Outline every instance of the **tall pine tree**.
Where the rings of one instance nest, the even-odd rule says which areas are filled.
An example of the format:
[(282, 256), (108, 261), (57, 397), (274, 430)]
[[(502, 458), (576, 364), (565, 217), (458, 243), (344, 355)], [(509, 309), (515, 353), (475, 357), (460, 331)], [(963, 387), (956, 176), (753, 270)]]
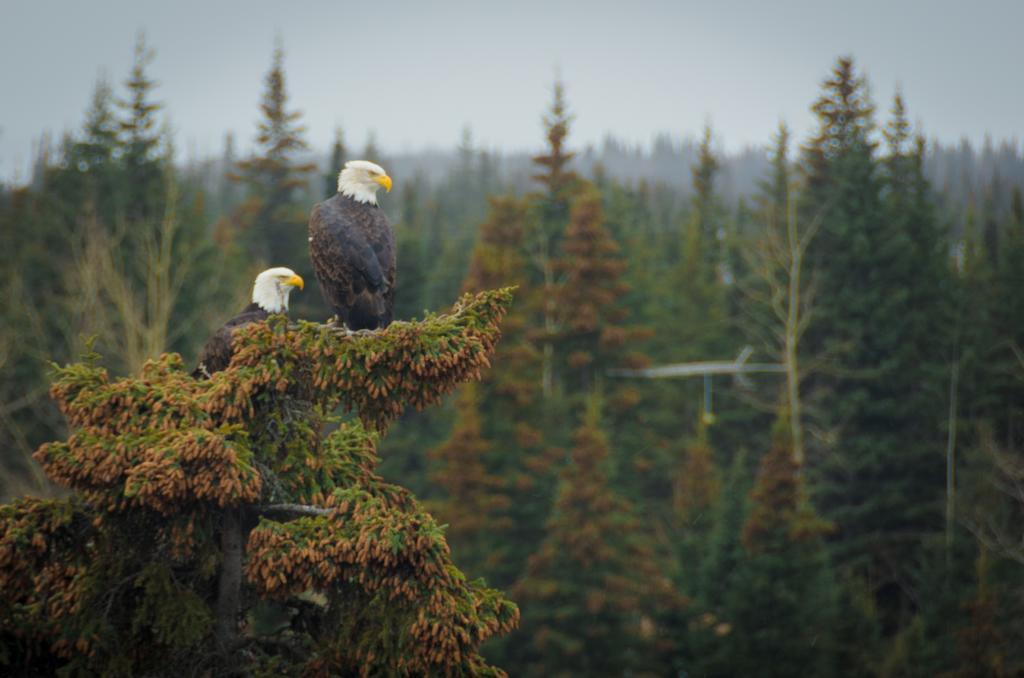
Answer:
[(834, 582), (823, 538), (829, 525), (818, 517), (808, 503), (799, 467), (792, 457), (787, 418), (781, 416), (773, 432), (772, 446), (762, 459), (755, 485), (750, 496), (751, 509), (743, 528), (744, 557), (731, 577), (731, 587), (727, 595), (727, 619), (732, 627), (725, 641), (727, 649), (724, 668), (728, 674), (769, 676), (832, 675), (835, 671), (831, 631), (837, 618)]
[(573, 378), (566, 384), (568, 393), (589, 389), (602, 371), (610, 366), (627, 365), (626, 355), (637, 353), (630, 348), (638, 337), (637, 329), (628, 325), (629, 310), (621, 302), (628, 289), (623, 277), (627, 266), (619, 255), (620, 247), (605, 229), (601, 198), (594, 186), (586, 185), (573, 200), (569, 221), (554, 268), (559, 275), (559, 284), (556, 295), (558, 336), (557, 357), (567, 364), (567, 375)]
[(265, 88), (260, 108), (262, 117), (257, 126), (256, 149), (251, 157), (238, 163), (235, 176), (246, 188), (246, 198), (236, 212), (234, 221), (240, 237), (251, 257), (267, 265), (287, 264), (301, 274), (309, 274), (305, 227), (309, 207), (302, 200), (308, 177), (316, 164), (300, 162), (296, 156), (309, 147), (304, 139), (305, 127), (299, 123), (301, 112), (289, 109), (285, 78), (283, 48), (279, 46), (274, 50), (271, 66), (265, 78)]
[(608, 675), (649, 669), (658, 639), (657, 619), (677, 613), (683, 604), (658, 564), (658, 559), (639, 527), (629, 502), (611, 489), (607, 470), (609, 451), (607, 439), (600, 425), (600, 398), (591, 396), (583, 420), (574, 433), (571, 460), (562, 474), (558, 495), (544, 538), (516, 589), (527, 611), (519, 644), (528, 643), (516, 652), (521, 658), (520, 672), (550, 675)]
[(918, 271), (937, 271), (935, 240), (918, 246), (914, 230), (929, 230), (926, 185), (912, 173), (917, 161), (903, 160), (904, 124), (898, 116), (891, 130), (890, 171), (884, 174), (875, 155), (873, 107), (864, 81), (849, 58), (840, 58), (814, 107), (820, 130), (804, 149), (803, 219), (821, 219), (821, 228), (809, 252), (818, 283), (814, 323), (808, 337), (812, 350), (829, 351), (835, 356), (832, 376), (821, 378), (831, 394), (828, 403), (836, 443), (818, 470), (820, 507), (837, 526), (837, 564), (864, 576), (878, 596), (888, 623), (900, 623), (911, 612), (913, 568), (923, 536), (941, 529), (941, 502), (944, 486), (939, 422), (947, 404), (938, 395), (935, 357), (918, 354), (919, 319), (941, 317), (941, 295), (936, 293), (934, 277), (917, 278)]
[(343, 138), (342, 130), (339, 124), (335, 129), (335, 133), (334, 140), (328, 160), (327, 170), (324, 176), (324, 184), (323, 195), (325, 199), (334, 196), (338, 190), (338, 181), (339, 175), (346, 161), (346, 149)]
[(127, 216), (131, 221), (153, 223), (162, 216), (165, 187), (165, 169), (171, 160), (166, 140), (158, 126), (157, 114), (161, 108), (160, 104), (151, 99), (156, 83), (149, 75), (147, 69), (156, 54), (146, 43), (144, 35), (140, 34), (137, 39), (131, 73), (125, 84), (128, 90), (127, 98), (119, 102), (124, 114), (119, 124), (121, 162), (126, 173), (124, 185), (126, 190), (125, 200)]
[(555, 262), (559, 245), (568, 224), (571, 202), (578, 188), (579, 176), (569, 167), (575, 155), (565, 147), (572, 118), (569, 112), (563, 82), (556, 81), (553, 88), (553, 97), (548, 113), (544, 118), (547, 146), (544, 153), (534, 156), (532, 160), (538, 171), (532, 178), (541, 184), (542, 190), (531, 196), (532, 215), (528, 237), (535, 292), (533, 298), (526, 300), (540, 319), (535, 335), (543, 357), (541, 380), (543, 397), (549, 398), (554, 394), (558, 377), (556, 373), (555, 340), (558, 331), (557, 304), (556, 299), (558, 284)]

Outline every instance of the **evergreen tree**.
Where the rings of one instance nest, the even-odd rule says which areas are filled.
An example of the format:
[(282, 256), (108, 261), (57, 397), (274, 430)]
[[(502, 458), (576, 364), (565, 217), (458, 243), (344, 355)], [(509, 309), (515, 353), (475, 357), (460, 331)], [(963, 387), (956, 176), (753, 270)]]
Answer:
[(963, 403), (963, 418), (968, 422), (991, 424), (993, 412), (999, 407), (998, 400), (990, 387), (993, 383), (990, 360), (992, 347), (997, 343), (993, 318), (995, 314), (993, 299), (995, 272), (985, 253), (975, 209), (969, 209), (957, 255), (957, 275), (955, 291), (955, 309), (954, 342), (959, 350), (955, 357), (959, 359), (959, 401)]
[(721, 239), (723, 235), (720, 206), (716, 194), (715, 182), (720, 164), (711, 147), (712, 136), (709, 125), (705, 129), (696, 164), (692, 168), (692, 195), (682, 255), (670, 274), (671, 288), (676, 292), (665, 300), (669, 305), (667, 312), (662, 312), (656, 334), (657, 352), (662, 355), (670, 355), (673, 362), (688, 359), (712, 359), (728, 347), (723, 340), (727, 320), (725, 298), (721, 275)]
[(536, 332), (543, 359), (541, 378), (542, 392), (545, 398), (551, 397), (556, 387), (555, 340), (557, 333), (557, 295), (558, 283), (555, 266), (556, 253), (568, 222), (571, 203), (579, 184), (579, 176), (569, 168), (575, 154), (567, 150), (566, 143), (572, 118), (568, 111), (563, 82), (556, 81), (553, 88), (553, 100), (544, 121), (547, 145), (545, 153), (534, 156), (532, 160), (538, 171), (532, 178), (542, 185), (542, 190), (531, 196), (531, 227), (528, 236), (534, 283), (535, 297), (525, 300), (535, 311), (541, 322)]
[(686, 448), (683, 460), (677, 473), (674, 491), (674, 506), (676, 521), (676, 541), (679, 545), (680, 577), (680, 586), (691, 595), (699, 594), (700, 576), (703, 570), (703, 556), (713, 527), (712, 514), (714, 508), (718, 503), (721, 483), (713, 451), (708, 441), (706, 425), (700, 424), (695, 438)]
[(880, 675), (880, 659), (885, 647), (882, 636), (883, 630), (876, 601), (876, 594), (857, 576), (844, 578), (837, 570), (835, 588), (838, 611), (834, 622), (829, 630), (834, 645), (836, 674), (850, 678), (867, 678)]
[(526, 611), (522, 636), (531, 644), (521, 650), (523, 672), (563, 675), (618, 674), (645, 669), (659, 632), (655, 620), (678, 609), (681, 601), (659, 569), (654, 552), (644, 540), (628, 502), (610, 488), (606, 469), (609, 453), (607, 439), (600, 427), (599, 399), (591, 397), (582, 425), (574, 432), (571, 462), (562, 474), (558, 495), (544, 541), (530, 560), (526, 575), (516, 588)]
[(400, 216), (393, 225), (398, 248), (397, 259), (400, 263), (401, 273), (396, 283), (395, 318), (412, 318), (421, 315), (424, 309), (430, 307), (432, 298), (428, 297), (428, 276), (435, 263), (433, 253), (428, 250), (425, 232), (427, 225), (423, 195), (429, 191), (424, 174), (418, 173), (402, 182), (401, 186), (396, 189)]
[(100, 168), (108, 167), (113, 163), (118, 147), (118, 134), (119, 126), (113, 110), (113, 94), (110, 84), (102, 76), (96, 84), (91, 105), (87, 112), (83, 132), (83, 139), (75, 145), (75, 159), (74, 166), (81, 171), (90, 171), (94, 173)]
[(246, 188), (246, 197), (234, 216), (235, 228), (240, 231), (241, 240), (252, 257), (266, 264), (286, 262), (301, 275), (309, 275), (308, 257), (305, 230), (308, 208), (301, 200), (308, 176), (315, 168), (314, 164), (297, 162), (296, 155), (309, 147), (304, 139), (305, 127), (299, 123), (301, 112), (288, 110), (283, 49), (279, 46), (274, 51), (271, 67), (265, 78), (265, 89), (260, 107), (262, 115), (255, 140), (257, 149), (251, 157), (238, 163), (236, 177)]
[[(974, 592), (974, 544), (958, 535), (951, 547), (945, 538), (937, 536), (929, 541), (918, 575), (917, 587), (930, 593), (921, 601), (917, 613), (912, 620), (898, 630), (886, 647), (878, 644), (874, 649), (882, 657), (876, 656), (874, 662), (879, 668), (875, 673), (884, 677), (914, 677), (945, 676), (957, 663), (957, 630), (965, 602)], [(870, 666), (871, 656), (864, 648), (859, 648), (861, 665)]]
[[(508, 290), (464, 297), (453, 314), (432, 317), (419, 324), (396, 323), (383, 333), (359, 338), (332, 332), (317, 324), (256, 323), (237, 333), (233, 365), (208, 380), (193, 380), (179, 356), (170, 353), (148, 363), (140, 376), (114, 379), (90, 357), (59, 370), (53, 392), (74, 432), (67, 440), (43, 445), (35, 455), (51, 478), (75, 492), (71, 498), (56, 500), (23, 499), (0, 509), (0, 665), (30, 673), (202, 674), (215, 673), (447, 675), (504, 675), (483, 661), (477, 650), (484, 639), (515, 627), (519, 612), (502, 594), (467, 580), (452, 563), (442, 529), (405, 489), (385, 483), (376, 473), (375, 440), (407, 405), (425, 406), (480, 373), (498, 337), (498, 322), (511, 298)], [(359, 415), (324, 436), (323, 429), (339, 406)], [(265, 624), (267, 607), (282, 611), (277, 625)]]
[[(490, 213), (487, 220), (481, 225), (467, 275), (463, 285), (463, 291), (470, 292), (506, 285), (513, 285), (518, 288), (520, 296), (531, 296), (533, 292), (528, 276), (526, 260), (524, 255), (528, 206), (522, 200), (504, 196), (490, 198)], [(504, 340), (500, 349), (501, 363), (485, 380), (489, 393), (504, 399), (504, 403), (520, 411), (531, 404), (539, 395), (540, 362), (528, 336), (530, 317), (518, 307), (511, 312), (504, 325)]]
[(124, 83), (128, 90), (128, 98), (119, 102), (124, 115), (119, 124), (120, 140), (119, 150), (125, 173), (125, 205), (128, 218), (136, 222), (153, 223), (162, 216), (165, 185), (165, 170), (171, 159), (165, 138), (158, 127), (157, 114), (161, 108), (160, 104), (152, 100), (152, 92), (157, 83), (148, 76), (147, 69), (156, 54), (147, 46), (144, 35), (140, 33), (136, 43), (132, 68), (128, 80)]
[(807, 267), (808, 251), (820, 229), (821, 217), (802, 224), (795, 208), (799, 198), (791, 179), (792, 172), (788, 157), (788, 129), (781, 124), (771, 154), (771, 172), (761, 183), (757, 200), (760, 231), (743, 243), (749, 265), (739, 284), (743, 291), (744, 317), (740, 324), (751, 337), (784, 367), (785, 380), (774, 410), (784, 409), (788, 414), (795, 462), (802, 465), (806, 459), (804, 421), (808, 409), (805, 405), (805, 383), (821, 363), (827, 362), (826, 355), (808, 355), (802, 340), (814, 314), (814, 272)]
[(338, 192), (338, 179), (346, 161), (346, 149), (343, 140), (342, 130), (340, 126), (336, 126), (335, 131), (335, 136), (330, 156), (329, 157), (327, 170), (324, 177), (324, 198), (330, 198)]
[[(4, 499), (30, 491), (47, 494), (49, 487), (30, 456), (38, 442), (61, 428), (62, 421), (56, 408), (47, 397), (47, 355), (59, 355), (67, 349), (62, 332), (63, 319), (58, 312), (62, 289), (61, 268), (65, 260), (57, 256), (66, 246), (68, 234), (65, 224), (40, 196), (28, 188), (12, 189), (0, 186), (0, 266), (6, 273), (0, 283), (0, 292), (7, 301), (0, 306), (0, 369), (4, 375), (0, 382), (0, 494)], [(46, 182), (54, 171), (49, 167), (44, 173)]]
[(120, 122), (112, 114), (109, 89), (100, 82), (80, 138), (70, 140), (66, 147), (69, 168), (58, 166), (48, 173), (42, 196), (49, 218), (58, 217), (66, 233), (50, 260), (61, 262), (48, 283), (51, 290), (43, 304), (61, 315), (64, 347), (53, 354), (65, 358), (74, 353), (82, 335), (96, 335), (97, 346), (108, 355), (107, 364), (120, 369), (137, 370), (144, 361), (170, 349), (191, 352), (198, 337), (190, 334), (196, 328), (206, 329), (211, 317), (210, 303), (235, 281), (216, 255), (207, 229), (204, 191), (179, 178), (171, 160), (173, 154), (170, 137), (157, 129), (160, 106), (152, 101), (153, 81), (146, 72), (153, 55), (140, 35), (127, 85), (128, 95)]
[(731, 628), (726, 640), (728, 673), (735, 675), (791, 676), (798, 675), (830, 675), (835, 671), (831, 631), (837, 612), (832, 575), (822, 537), (828, 530), (828, 525), (816, 515), (807, 501), (799, 468), (793, 459), (786, 420), (780, 418), (773, 433), (773, 445), (762, 460), (755, 485), (750, 495), (751, 509), (743, 529), (744, 558), (740, 563), (727, 598), (727, 612)]
[(444, 490), (444, 498), (434, 503), (434, 511), (441, 520), (449, 525), (447, 535), (464, 569), (472, 573), (487, 573), (500, 563), (500, 550), (494, 549), (491, 538), (508, 526), (508, 519), (499, 517), (498, 513), (508, 508), (509, 500), (502, 478), (488, 471), (486, 457), (493, 444), (483, 436), (479, 392), (473, 383), (461, 387), (456, 403), (456, 418), (449, 439), (429, 453), (436, 469), (432, 477), (435, 484)]
[[(111, 90), (102, 78), (97, 84), (81, 133), (66, 136), (58, 162), (41, 169), (38, 187), (19, 194), (4, 216), (14, 219), (4, 250), (12, 276), (5, 291), (13, 301), (5, 317), (23, 340), (24, 349), (8, 355), (16, 369), (19, 396), (3, 406), (4, 429), (13, 434), (6, 449), (27, 451), (47, 436), (58, 435), (63, 428), (55, 409), (45, 401), (47, 359), (68, 360), (80, 349), (82, 335), (96, 335), (96, 344), (108, 353), (107, 364), (120, 369), (132, 368), (168, 349), (191, 350), (196, 327), (204, 328), (213, 297), (219, 295), (226, 275), (211, 259), (212, 245), (206, 230), (202, 191), (183, 186), (170, 162), (169, 140), (156, 130), (158, 106), (151, 101), (152, 83), (145, 70), (152, 55), (140, 37), (128, 85), (130, 95), (124, 119), (118, 119)], [(31, 407), (32, 417), (14, 416), (22, 402)]]
[(934, 379), (937, 363), (931, 349), (941, 341), (926, 347), (907, 338), (920, 336), (922, 318), (941, 318), (942, 298), (932, 274), (920, 280), (912, 278), (918, 271), (937, 272), (935, 239), (918, 245), (916, 232), (935, 231), (928, 223), (927, 184), (904, 171), (915, 166), (902, 160), (903, 123), (897, 121), (891, 129), (890, 170), (881, 176), (872, 139), (873, 110), (863, 78), (856, 74), (851, 59), (841, 57), (814, 108), (821, 129), (804, 150), (805, 220), (821, 219), (821, 227), (809, 253), (819, 283), (814, 325), (808, 332), (812, 351), (827, 351), (834, 355), (834, 372), (843, 376), (823, 379), (831, 394), (828, 407), (838, 439), (822, 467), (819, 496), (825, 515), (837, 524), (838, 565), (853, 568), (872, 583), (890, 623), (906, 618), (912, 591), (907, 591), (922, 536), (941, 529), (942, 464), (936, 461), (941, 447), (939, 421), (946, 408)]
[(363, 153), (362, 159), (379, 164), (382, 164), (382, 156), (378, 146), (377, 136), (375, 131), (371, 130), (367, 133), (367, 138)]
[(699, 424), (696, 438), (687, 447), (677, 478), (674, 502), (674, 508), (682, 524), (694, 525), (708, 520), (707, 511), (716, 505), (720, 489), (720, 481), (712, 450), (707, 440), (705, 426)]
[[(533, 546), (541, 541), (555, 491), (557, 465), (565, 454), (546, 439), (543, 423), (545, 415), (540, 378), (542, 363), (529, 334), (534, 316), (525, 304), (518, 304), (503, 321), (503, 342), (495, 355), (495, 366), (480, 383), (483, 435), (493, 444), (488, 468), (504, 482), (504, 498), (491, 500), (506, 506), (499, 514), (497, 530), (484, 541), (492, 545), (492, 580), (505, 585), (520, 577)], [(481, 226), (464, 286), (465, 291), (488, 289), (498, 286), (517, 285), (519, 297), (530, 298), (533, 292), (525, 255), (528, 206), (522, 199), (504, 196), (490, 198), (491, 210), (488, 218)]]
[[(665, 317), (677, 297), (676, 289), (665, 282), (670, 276), (671, 260), (663, 239), (670, 223), (662, 224), (649, 187), (643, 182), (634, 187), (607, 180), (602, 187), (604, 226), (620, 247), (627, 265), (620, 279), (623, 291), (613, 312), (624, 314), (616, 331), (629, 337), (625, 344), (615, 351), (607, 352), (593, 366), (595, 372), (624, 367), (642, 367), (653, 358), (662, 363), (679, 360), (680, 345), (664, 340)], [(680, 382), (617, 379), (605, 381), (603, 387), (607, 395), (607, 425), (612, 438), (616, 486), (634, 501), (639, 511), (650, 518), (651, 531), (668, 533), (677, 522), (673, 511), (674, 483), (679, 471), (679, 439), (688, 434), (680, 429), (680, 422), (689, 423), (695, 419), (688, 396), (680, 397)]]
[[(219, 169), (217, 200), (217, 207), (220, 214), (229, 215), (237, 208), (239, 200), (237, 182), (231, 177), (237, 163), (237, 159), (234, 133), (226, 132), (224, 139), (224, 147)], [(221, 229), (230, 229), (230, 222), (226, 219), (217, 223), (217, 238), (219, 242), (225, 242), (230, 233), (221, 231)]]
[(715, 193), (715, 179), (721, 167), (718, 159), (712, 149), (713, 136), (710, 124), (705, 124), (698, 152), (697, 163), (691, 168), (693, 193), (693, 227), (696, 232), (693, 237), (696, 241), (695, 249), (703, 255), (705, 267), (701, 270), (709, 283), (718, 276), (722, 262), (721, 242), (724, 235), (719, 205)]
[[(692, 675), (727, 675), (731, 672), (728, 638), (733, 629), (726, 605), (731, 602), (731, 593), (746, 557), (741, 540), (744, 522), (749, 510), (749, 494), (752, 478), (747, 451), (741, 450), (733, 460), (716, 492), (708, 516), (701, 518), (711, 524), (702, 528), (706, 535), (699, 554), (699, 562), (687, 562), (685, 554), (680, 560), (678, 589), (693, 592), (694, 608), (686, 621), (686, 626), (678, 630), (684, 650), (679, 666)], [(692, 485), (698, 484), (702, 464), (699, 468)], [(716, 485), (718, 480), (716, 473), (713, 478)]]
[(770, 155), (771, 170), (769, 176), (759, 183), (758, 207), (765, 222), (778, 228), (787, 221), (790, 202), (790, 190), (793, 174), (789, 158), (790, 134), (788, 126), (784, 123), (780, 123), (774, 139), (774, 143)]
[(477, 226), (486, 216), (488, 209), (486, 187), (482, 184), (478, 168), (479, 152), (475, 149), (470, 126), (465, 126), (456, 152), (455, 165), (435, 191), (436, 208), (439, 215), (436, 234), (439, 251), (434, 252), (436, 273), (432, 280), (432, 294), (448, 298), (458, 290), (470, 262), (468, 255), (472, 250)]
[(1003, 602), (1012, 597), (999, 595), (995, 589), (999, 586), (991, 581), (991, 558), (986, 549), (982, 548), (977, 559), (977, 588), (972, 597), (963, 606), (966, 618), (955, 634), (955, 648), (957, 652), (957, 666), (952, 670), (941, 674), (950, 678), (972, 678), (1008, 676), (1018, 674), (1023, 668), (1018, 643), (1006, 637), (1003, 631), (1010, 626), (1000, 619), (1007, 604)]
[(533, 179), (542, 185), (544, 190), (541, 200), (541, 221), (539, 237), (543, 238), (546, 252), (552, 252), (569, 215), (569, 207), (576, 190), (579, 177), (569, 166), (576, 154), (565, 147), (572, 119), (565, 96), (565, 87), (561, 81), (556, 81), (553, 87), (553, 97), (548, 113), (544, 118), (545, 136), (547, 144), (546, 152), (533, 157), (532, 162), (538, 167)]
[(579, 375), (571, 386), (571, 392), (590, 389), (600, 371), (612, 365), (623, 365), (630, 346), (638, 337), (637, 330), (626, 324), (629, 312), (620, 302), (629, 287), (623, 281), (626, 265), (619, 255), (619, 246), (605, 230), (601, 199), (593, 186), (581, 190), (573, 202), (569, 222), (561, 246), (561, 254), (554, 264), (560, 282), (557, 293), (558, 352), (572, 373)]
[(709, 496), (707, 500), (712, 500), (710, 520), (711, 526), (705, 546), (706, 552), (701, 559), (701, 571), (697, 586), (703, 606), (719, 618), (723, 616), (724, 606), (737, 566), (744, 557), (741, 538), (745, 519), (749, 512), (749, 497), (752, 481), (747, 452), (742, 451), (735, 455), (721, 482), (717, 483), (717, 476), (707, 462), (695, 464), (699, 471), (694, 474), (695, 478), (709, 477), (717, 487), (714, 496)]
[(1024, 378), (1024, 308), (1020, 292), (1024, 287), (1024, 200), (1019, 186), (1012, 189), (1009, 210), (1000, 221), (998, 256), (992, 268), (991, 287), (987, 301), (979, 300), (971, 303), (988, 303), (991, 307), (993, 343), (986, 352), (986, 361), (990, 366), (986, 379), (993, 392), (991, 401), (998, 404), (990, 413), (993, 429), (1000, 432), (997, 443), (1006, 450), (1024, 450)]

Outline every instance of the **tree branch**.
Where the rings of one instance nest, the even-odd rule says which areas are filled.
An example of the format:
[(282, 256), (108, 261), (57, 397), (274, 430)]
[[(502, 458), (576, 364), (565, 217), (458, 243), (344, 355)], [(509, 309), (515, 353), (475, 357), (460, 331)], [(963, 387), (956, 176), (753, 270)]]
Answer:
[(290, 503), (282, 503), (278, 504), (263, 505), (254, 507), (259, 515), (274, 514), (278, 514), (288, 517), (293, 518), (313, 516), (314, 517), (330, 515), (333, 511), (333, 509)]

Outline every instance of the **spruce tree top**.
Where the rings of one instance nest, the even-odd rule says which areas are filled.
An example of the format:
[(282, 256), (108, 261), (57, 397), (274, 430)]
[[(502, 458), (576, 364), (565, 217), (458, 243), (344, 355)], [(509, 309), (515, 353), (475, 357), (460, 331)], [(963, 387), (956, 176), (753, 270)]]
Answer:
[[(374, 473), (376, 436), (408, 406), (430, 405), (463, 381), (479, 378), (499, 336), (498, 323), (512, 300), (509, 289), (464, 297), (449, 315), (432, 315), (420, 322), (398, 322), (376, 333), (355, 333), (305, 322), (290, 326), (283, 317), (239, 329), (231, 365), (208, 380), (194, 380), (176, 353), (148, 363), (139, 376), (114, 379), (92, 357), (58, 369), (52, 392), (72, 430), (67, 440), (45, 444), (35, 455), (51, 479), (75, 492), (69, 500), (25, 499), (0, 508), (0, 665), (29, 666), (46, 674), (59, 668), (116, 675), (241, 671), (254, 674), (409, 675), (500, 675), (477, 652), (484, 639), (515, 627), (519, 610), (498, 592), (466, 579), (452, 562), (443, 530), (406, 490), (386, 483)], [(237, 610), (223, 604), (231, 561), (225, 538), (234, 519), (248, 536), (238, 578)], [(338, 409), (353, 411), (359, 418), (342, 423), (332, 414)], [(279, 623), (267, 629), (266, 610), (278, 610)]]

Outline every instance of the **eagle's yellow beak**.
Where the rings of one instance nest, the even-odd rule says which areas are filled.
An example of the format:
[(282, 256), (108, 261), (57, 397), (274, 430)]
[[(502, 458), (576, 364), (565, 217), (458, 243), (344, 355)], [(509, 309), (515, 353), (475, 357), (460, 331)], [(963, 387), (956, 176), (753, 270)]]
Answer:
[(297, 287), (301, 290), (305, 289), (304, 288), (304, 281), (300, 276), (296, 274), (285, 280), (284, 283), (293, 287)]
[(384, 174), (373, 178), (373, 180), (380, 185), (385, 188), (386, 192), (390, 192), (392, 188), (392, 179), (388, 175)]

